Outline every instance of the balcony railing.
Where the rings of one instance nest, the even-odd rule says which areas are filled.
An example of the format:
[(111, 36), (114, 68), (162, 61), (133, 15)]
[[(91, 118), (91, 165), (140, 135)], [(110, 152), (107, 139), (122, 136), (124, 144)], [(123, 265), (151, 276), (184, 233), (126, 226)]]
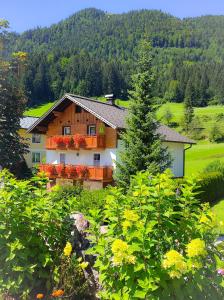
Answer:
[(48, 137), (46, 143), (46, 149), (50, 150), (54, 150), (58, 149), (65, 150), (90, 149), (105, 148), (105, 136), (103, 135), (97, 135), (93, 136), (87, 135), (78, 135), (70, 136), (58, 135), (56, 136)]
[(91, 180), (104, 181), (108, 181), (108, 182), (113, 180), (113, 169), (112, 167), (104, 166), (88, 166), (78, 165), (48, 164), (42, 164), (38, 166), (41, 173), (42, 172), (46, 173), (47, 177), (51, 178), (59, 178), (79, 180)]

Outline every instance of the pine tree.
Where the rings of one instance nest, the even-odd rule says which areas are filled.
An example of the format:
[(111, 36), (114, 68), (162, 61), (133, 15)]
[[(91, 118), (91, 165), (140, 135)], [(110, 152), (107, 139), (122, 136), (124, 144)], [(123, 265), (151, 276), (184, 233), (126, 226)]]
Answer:
[[(20, 137), (18, 132), (20, 128), (20, 118), (23, 114), (25, 106), (24, 96), (22, 90), (20, 86), (20, 81), (18, 77), (21, 67), (22, 62), (20, 52), (15, 59), (10, 63), (6, 61), (0, 56), (0, 164), (1, 168), (6, 168), (13, 172), (17, 174), (16, 172), (18, 165), (22, 160), (23, 153), (26, 153), (26, 146), (24, 142)], [(0, 29), (1, 33), (0, 37), (1, 43), (2, 45), (4, 40), (5, 34), (4, 29), (5, 25), (1, 26), (0, 22)]]
[(187, 132), (189, 132), (191, 127), (191, 123), (192, 123), (194, 117), (193, 98), (194, 97), (193, 86), (190, 80), (189, 80), (186, 87), (184, 102), (184, 130)]
[(142, 40), (139, 45), (137, 66), (136, 67), (137, 72), (132, 78), (132, 90), (130, 91), (131, 101), (127, 122), (127, 130), (122, 134), (123, 148), (119, 155), (119, 161), (117, 164), (116, 178), (119, 185), (123, 187), (127, 187), (130, 181), (132, 175), (136, 174), (136, 172), (148, 169), (153, 173), (161, 172), (170, 166), (170, 157), (166, 149), (162, 144), (162, 136), (157, 132), (159, 124), (157, 123), (155, 114), (158, 107), (154, 102), (152, 94), (153, 90), (153, 82), (151, 46), (147, 40)]

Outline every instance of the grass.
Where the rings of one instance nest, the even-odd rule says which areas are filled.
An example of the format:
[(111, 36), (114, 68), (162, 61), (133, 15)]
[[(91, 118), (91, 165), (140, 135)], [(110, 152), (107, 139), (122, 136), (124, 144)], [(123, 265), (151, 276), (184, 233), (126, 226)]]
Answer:
[(212, 210), (215, 215), (216, 222), (216, 226), (217, 230), (220, 234), (224, 234), (224, 200), (220, 200), (219, 202), (212, 207)]
[(26, 110), (25, 115), (25, 116), (40, 117), (44, 114), (53, 106), (54, 102), (50, 102), (45, 104), (44, 104), (40, 106), (36, 107)]
[(199, 142), (197, 145), (193, 145), (192, 148), (186, 151), (186, 175), (197, 174), (195, 173), (202, 172), (205, 167), (211, 162), (215, 160), (219, 160), (224, 162), (224, 143), (215, 144), (204, 141), (203, 142)]

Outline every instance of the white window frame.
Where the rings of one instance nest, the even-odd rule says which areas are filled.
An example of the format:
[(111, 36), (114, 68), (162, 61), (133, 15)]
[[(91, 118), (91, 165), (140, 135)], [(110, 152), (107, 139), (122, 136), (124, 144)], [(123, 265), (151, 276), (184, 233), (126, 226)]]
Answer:
[[(42, 162), (41, 161), (41, 153), (39, 152), (32, 152), (32, 162), (33, 164), (38, 163)], [(36, 158), (39, 156), (39, 159)]]
[[(96, 134), (96, 125), (88, 125), (88, 129), (87, 134), (90, 136), (95, 136)], [(94, 128), (95, 133), (93, 134), (91, 133), (91, 129)]]
[[(63, 129), (63, 135), (71, 135), (71, 126), (64, 126)], [(69, 133), (65, 132), (68, 130), (66, 129), (69, 129)]]
[(39, 134), (33, 133), (32, 136), (32, 143), (35, 144), (40, 144), (41, 142), (41, 135)]
[[(96, 166), (100, 166), (101, 158), (101, 154), (99, 153), (94, 153), (93, 156), (93, 165)], [(96, 155), (97, 157), (100, 159), (96, 159)]]

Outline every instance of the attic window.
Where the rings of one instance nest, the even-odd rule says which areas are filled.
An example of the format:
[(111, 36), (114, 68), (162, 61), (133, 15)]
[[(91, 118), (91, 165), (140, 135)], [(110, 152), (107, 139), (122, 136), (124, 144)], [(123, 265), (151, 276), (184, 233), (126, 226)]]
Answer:
[(82, 108), (80, 106), (76, 105), (75, 113), (76, 112), (77, 113), (81, 113), (82, 112)]

